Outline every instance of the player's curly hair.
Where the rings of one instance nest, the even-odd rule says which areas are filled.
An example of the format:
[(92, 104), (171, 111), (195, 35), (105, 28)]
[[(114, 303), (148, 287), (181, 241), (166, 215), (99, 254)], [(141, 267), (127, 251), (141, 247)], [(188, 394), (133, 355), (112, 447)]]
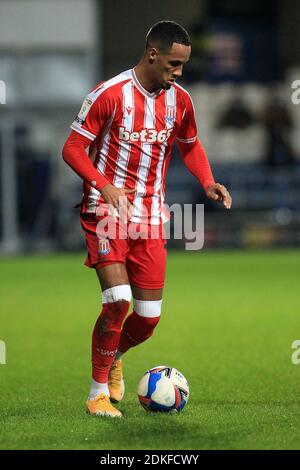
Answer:
[(176, 22), (167, 20), (163, 20), (153, 25), (148, 32), (146, 36), (146, 49), (153, 47), (157, 47), (163, 50), (169, 50), (172, 46), (173, 43), (176, 43), (188, 46), (192, 45), (191, 44), (190, 37), (186, 30), (180, 25)]

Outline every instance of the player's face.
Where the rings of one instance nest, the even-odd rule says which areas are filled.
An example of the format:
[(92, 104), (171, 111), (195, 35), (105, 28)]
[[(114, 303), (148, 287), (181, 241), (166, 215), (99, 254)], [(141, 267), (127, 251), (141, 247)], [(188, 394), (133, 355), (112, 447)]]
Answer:
[(166, 52), (161, 52), (153, 49), (153, 56), (154, 76), (157, 83), (158, 88), (169, 89), (174, 83), (177, 78), (181, 77), (184, 65), (188, 62), (191, 52), (191, 48), (192, 47), (176, 43), (173, 43), (171, 49)]

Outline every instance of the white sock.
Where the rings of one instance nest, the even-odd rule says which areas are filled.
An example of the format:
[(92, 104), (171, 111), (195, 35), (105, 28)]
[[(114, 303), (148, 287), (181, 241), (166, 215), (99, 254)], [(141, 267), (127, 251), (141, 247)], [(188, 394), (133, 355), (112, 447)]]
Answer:
[(89, 394), (89, 399), (92, 399), (99, 395), (100, 393), (104, 393), (109, 396), (111, 396), (110, 395), (107, 383), (99, 383), (92, 379), (91, 384), (91, 386)]
[(123, 353), (118, 350), (116, 353), (114, 361), (115, 362), (120, 359), (123, 354)]

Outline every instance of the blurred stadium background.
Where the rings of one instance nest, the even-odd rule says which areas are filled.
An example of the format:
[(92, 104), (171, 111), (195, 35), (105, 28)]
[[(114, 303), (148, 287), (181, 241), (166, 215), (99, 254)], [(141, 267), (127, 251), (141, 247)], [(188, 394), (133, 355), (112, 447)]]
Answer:
[[(29, 252), (76, 251), (84, 248), (84, 241), (78, 221), (78, 211), (72, 208), (81, 198), (81, 181), (65, 164), (61, 157), (61, 148), (69, 132), (69, 127), (87, 91), (97, 83), (135, 65), (143, 51), (145, 33), (152, 24), (161, 19), (172, 19), (184, 25), (192, 35), (192, 57), (184, 73), (182, 84), (191, 92), (195, 105), (200, 137), (208, 153), (216, 178), (229, 187), (235, 201), (231, 214), (207, 202), (195, 179), (183, 167), (175, 147), (168, 178), (168, 202), (193, 203), (205, 202), (205, 247), (267, 247), (298, 246), (300, 238), (300, 106), (292, 103), (292, 82), (300, 77), (299, 41), (300, 3), (292, 0), (252, 0), (248, 2), (216, 0), (163, 0), (142, 1), (50, 0), (0, 0), (0, 79), (6, 84), (6, 102), (0, 105), (0, 165), (1, 171), (0, 254)], [(183, 242), (173, 241), (175, 248)]]

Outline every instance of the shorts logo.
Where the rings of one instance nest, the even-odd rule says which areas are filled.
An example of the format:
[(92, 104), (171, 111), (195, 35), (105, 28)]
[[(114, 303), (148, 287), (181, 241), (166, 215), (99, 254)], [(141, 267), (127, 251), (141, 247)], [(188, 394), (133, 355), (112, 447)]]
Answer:
[(99, 242), (99, 254), (104, 255), (106, 255), (110, 253), (110, 247), (109, 240), (107, 239), (100, 239)]

